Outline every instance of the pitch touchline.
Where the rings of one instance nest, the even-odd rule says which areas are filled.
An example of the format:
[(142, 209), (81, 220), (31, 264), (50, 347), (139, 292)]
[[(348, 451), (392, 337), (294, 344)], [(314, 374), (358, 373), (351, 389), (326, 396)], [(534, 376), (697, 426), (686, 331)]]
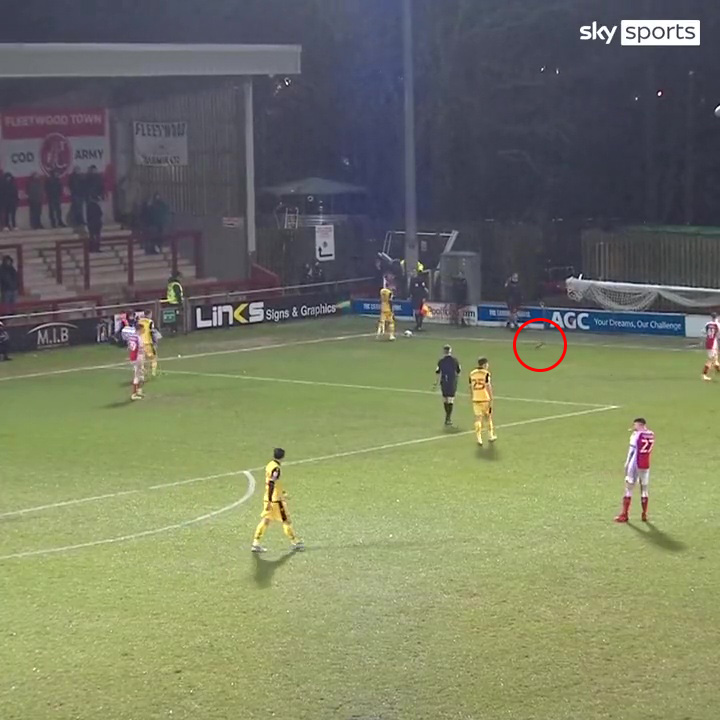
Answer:
[[(317, 339), (286, 342), (188, 354), (181, 357), (161, 357), (161, 363), (183, 359), (195, 359), (220, 355), (250, 352), (330, 342), (341, 341), (374, 336), (376, 333), (358, 333)], [(0, 382), (55, 376), (81, 372), (110, 369), (127, 366), (127, 362), (119, 362), (92, 366), (82, 366), (57, 370), (44, 371), (4, 377), (0, 377)], [(616, 344), (612, 343), (596, 343), (589, 341), (579, 341), (578, 346), (591, 348), (596, 347), (638, 350), (650, 350), (674, 352), (680, 352), (698, 348), (697, 344), (690, 348), (673, 348), (654, 346)], [(508, 342), (507, 338), (500, 338), (457, 336), (451, 339), (439, 338), (435, 336), (426, 336), (422, 339), (440, 342), (483, 342), (504, 343)], [(524, 345), (534, 344), (535, 341), (519, 341)]]
[(250, 471), (243, 471), (248, 481), (248, 486), (245, 494), (238, 500), (217, 510), (209, 512), (195, 518), (159, 528), (148, 530), (116, 537), (64, 546), (14, 553), (0, 557), (0, 561), (25, 557), (60, 553), (102, 545), (113, 544), (156, 535), (174, 530), (188, 527), (197, 524), (235, 509), (248, 500), (254, 494), (256, 483), (255, 479)]
[[(41, 511), (109, 499), (142, 492), (169, 488), (235, 476), (248, 472), (261, 471), (262, 466), (246, 470), (239, 470), (159, 484), (140, 489), (128, 490), (48, 504), (10, 511), (0, 514), (0, 518), (14, 517)], [(285, 462), (284, 465), (300, 465), (377, 452), (385, 450), (422, 444), (472, 434), (475, 430), (469, 430), (456, 433), (446, 433), (403, 441), (396, 442), (309, 458)], [(499, 425), (497, 429), (505, 429), (537, 423), (586, 415), (618, 409), (619, 406), (609, 405), (583, 410), (522, 420)]]
[[(429, 395), (438, 395), (439, 391), (355, 384), (340, 383), (320, 381), (280, 378), (222, 373), (215, 373), (175, 370), (163, 371), (168, 374), (209, 377), (290, 384), (312, 386), (331, 387), (349, 389), (403, 393)], [(606, 407), (606, 405), (593, 403), (543, 399), (495, 396), (499, 400), (538, 403), (582, 407)], [(462, 392), (457, 394), (463, 396), (467, 394)]]
[[(170, 361), (193, 359), (223, 355), (251, 352), (331, 342), (336, 342), (371, 336), (375, 333), (361, 333), (306, 340), (292, 341), (214, 351), (188, 354), (176, 357), (169, 356), (161, 359), (163, 364)], [(0, 382), (56, 376), (80, 372), (111, 369), (123, 367), (127, 367), (127, 362), (119, 362), (92, 366), (83, 366), (58, 370), (46, 371), (4, 377), (0, 377)]]

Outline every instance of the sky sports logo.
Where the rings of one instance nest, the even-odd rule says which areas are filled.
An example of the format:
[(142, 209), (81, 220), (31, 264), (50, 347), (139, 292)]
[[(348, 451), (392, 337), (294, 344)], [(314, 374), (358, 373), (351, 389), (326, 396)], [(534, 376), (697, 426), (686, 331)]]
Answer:
[[(619, 27), (620, 45), (641, 47), (650, 46), (700, 46), (700, 20), (622, 20)], [(596, 20), (590, 25), (580, 27), (580, 40), (601, 41), (607, 45), (612, 43), (617, 34), (618, 26), (601, 25)]]

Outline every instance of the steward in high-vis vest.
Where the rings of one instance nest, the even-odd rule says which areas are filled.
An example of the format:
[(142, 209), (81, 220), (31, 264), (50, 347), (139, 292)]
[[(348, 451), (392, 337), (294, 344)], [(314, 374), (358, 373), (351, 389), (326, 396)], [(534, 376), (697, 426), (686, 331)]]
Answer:
[(177, 275), (173, 274), (170, 277), (168, 282), (165, 301), (170, 305), (178, 306), (183, 304), (183, 289)]
[(183, 289), (179, 279), (179, 273), (170, 276), (167, 287), (166, 296), (163, 300), (163, 304), (170, 307), (168, 308), (174, 312), (170, 313), (174, 319), (166, 321), (164, 313), (163, 322), (163, 327), (169, 327), (175, 334), (182, 325), (182, 313), (184, 297)]

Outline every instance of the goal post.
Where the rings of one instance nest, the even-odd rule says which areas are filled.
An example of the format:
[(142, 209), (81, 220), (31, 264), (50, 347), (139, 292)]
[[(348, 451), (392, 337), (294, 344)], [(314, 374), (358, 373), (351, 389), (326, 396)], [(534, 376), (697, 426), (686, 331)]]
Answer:
[(578, 302), (590, 302), (607, 309), (617, 311), (644, 311), (662, 300), (681, 308), (720, 308), (720, 289), (617, 282), (584, 279), (580, 276), (567, 278), (566, 285), (568, 297)]

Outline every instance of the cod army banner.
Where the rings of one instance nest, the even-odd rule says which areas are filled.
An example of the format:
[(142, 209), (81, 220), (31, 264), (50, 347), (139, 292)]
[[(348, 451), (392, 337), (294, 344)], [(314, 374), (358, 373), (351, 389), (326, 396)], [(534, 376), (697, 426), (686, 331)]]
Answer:
[[(34, 109), (3, 112), (0, 121), (0, 166), (5, 173), (9, 172), (17, 179), (21, 204), (27, 204), (26, 185), (33, 172), (44, 178), (54, 170), (63, 178), (76, 166), (84, 172), (93, 164), (104, 178), (106, 191), (112, 190), (113, 181), (107, 111), (103, 109), (63, 109), (41, 110)], [(64, 181), (64, 203), (69, 201), (68, 184)]]

